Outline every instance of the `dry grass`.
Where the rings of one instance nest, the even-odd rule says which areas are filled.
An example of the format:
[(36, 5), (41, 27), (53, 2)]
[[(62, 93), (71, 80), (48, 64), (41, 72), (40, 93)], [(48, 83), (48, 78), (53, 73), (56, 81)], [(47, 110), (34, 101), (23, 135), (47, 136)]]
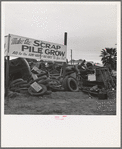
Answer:
[(28, 94), (16, 93), (10, 92), (8, 96), (8, 97), (5, 98), (5, 110), (4, 108), (5, 114), (25, 114), (48, 115), (115, 115), (116, 113), (116, 100), (115, 96), (113, 96), (109, 99), (105, 100), (100, 100), (96, 97), (89, 97), (88, 94), (86, 94), (82, 92), (54, 92), (50, 95), (38, 96), (39, 97), (31, 96)]

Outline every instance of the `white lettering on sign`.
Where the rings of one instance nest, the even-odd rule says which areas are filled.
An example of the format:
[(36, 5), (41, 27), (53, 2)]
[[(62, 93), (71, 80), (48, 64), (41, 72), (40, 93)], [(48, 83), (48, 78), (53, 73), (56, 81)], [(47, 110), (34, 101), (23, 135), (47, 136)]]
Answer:
[(44, 41), (32, 39), (19, 36), (13, 35), (11, 33), (10, 38), (10, 42), (8, 55), (11, 56), (21, 57), (26, 58), (37, 59), (41, 60), (40, 59), (48, 61), (49, 60), (53, 61), (57, 61), (66, 62), (67, 50), (67, 46), (65, 45), (58, 44)]

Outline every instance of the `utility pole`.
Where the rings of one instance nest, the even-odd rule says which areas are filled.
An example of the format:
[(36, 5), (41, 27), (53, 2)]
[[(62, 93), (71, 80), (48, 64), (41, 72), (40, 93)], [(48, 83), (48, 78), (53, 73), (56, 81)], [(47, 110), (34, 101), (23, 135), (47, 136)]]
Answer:
[(72, 64), (72, 48), (71, 50), (71, 66)]

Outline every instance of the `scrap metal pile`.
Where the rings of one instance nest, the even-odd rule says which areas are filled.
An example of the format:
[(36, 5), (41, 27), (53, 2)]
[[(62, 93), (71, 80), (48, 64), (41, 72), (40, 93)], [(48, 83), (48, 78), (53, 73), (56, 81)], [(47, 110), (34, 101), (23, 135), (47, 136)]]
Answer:
[[(10, 79), (9, 86), (9, 90), (14, 92), (27, 93), (28, 93), (33, 96), (37, 96), (48, 95), (52, 93), (52, 92), (61, 91), (67, 91), (76, 92), (81, 91), (85, 92), (89, 94), (97, 95), (100, 98), (107, 98), (105, 97), (106, 95), (108, 90), (116, 89), (116, 80), (112, 75), (110, 71), (105, 67), (96, 67), (89, 63), (88, 62), (85, 66), (85, 62), (84, 60), (81, 64), (73, 65), (67, 65), (65, 71), (65, 73), (63, 73), (63, 65), (61, 64), (48, 62), (46, 63), (42, 61), (39, 62), (39, 65), (37, 65), (37, 62), (33, 63), (28, 63), (25, 59), (21, 58), (17, 58), (10, 61), (9, 65), (10, 71), (9, 77)], [(90, 75), (93, 76), (93, 74), (96, 78), (96, 80), (92, 81), (88, 80)]]

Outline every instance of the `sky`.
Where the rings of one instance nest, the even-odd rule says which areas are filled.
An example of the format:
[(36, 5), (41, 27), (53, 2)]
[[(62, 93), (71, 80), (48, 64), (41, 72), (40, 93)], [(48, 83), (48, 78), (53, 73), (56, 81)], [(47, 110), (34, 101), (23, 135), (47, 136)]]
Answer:
[(88, 61), (101, 62), (100, 54), (102, 49), (105, 49), (105, 47), (114, 48), (116, 47), (117, 39), (117, 2), (59, 2), (43, 2), (2, 2), (2, 20), (4, 28), (3, 34), (5, 35), (12, 34), (39, 40), (47, 41), (60, 44), (64, 44), (64, 33), (67, 32), (67, 57), (69, 61), (71, 58), (71, 48), (72, 50), (72, 58), (76, 60), (80, 59), (84, 59)]

